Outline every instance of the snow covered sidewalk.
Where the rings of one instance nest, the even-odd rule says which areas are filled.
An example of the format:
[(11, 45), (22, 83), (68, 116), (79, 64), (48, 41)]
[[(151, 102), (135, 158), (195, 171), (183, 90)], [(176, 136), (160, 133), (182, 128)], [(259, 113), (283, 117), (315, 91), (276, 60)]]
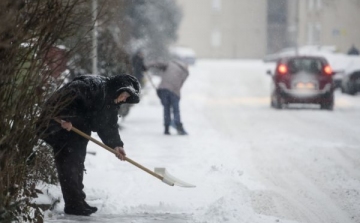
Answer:
[[(119, 161), (112, 154), (90, 142), (87, 150), (96, 152), (96, 156), (88, 155), (85, 163), (87, 171), (84, 181), (88, 204), (99, 207), (98, 212), (89, 217), (64, 216), (62, 201), (53, 212), (46, 212), (46, 222), (170, 222), (213, 223), (228, 222), (233, 223), (244, 222), (259, 223), (280, 222), (284, 223), (305, 222), (326, 222), (315, 220), (328, 219), (320, 216), (330, 210), (343, 214), (334, 205), (324, 209), (307, 210), (306, 205), (307, 199), (297, 198), (298, 195), (310, 196), (315, 193), (326, 202), (328, 198), (315, 188), (309, 193), (289, 190), (286, 186), (295, 188), (298, 181), (309, 182), (303, 174), (298, 174), (299, 170), (290, 170), (282, 169), (290, 166), (289, 155), (307, 161), (320, 156), (316, 151), (306, 152), (318, 142), (311, 139), (301, 147), (294, 147), (293, 142), (298, 146), (301, 136), (287, 133), (299, 119), (305, 120), (295, 132), (307, 131), (306, 120), (325, 119), (333, 115), (339, 123), (345, 117), (352, 117), (360, 108), (360, 101), (356, 98), (339, 97), (340, 107), (335, 108), (334, 114), (315, 110), (302, 110), (276, 111), (269, 108), (269, 97), (270, 78), (265, 75), (265, 68), (261, 61), (201, 61), (193, 68), (182, 92), (181, 111), (185, 129), (189, 132), (189, 136), (178, 136), (173, 129), (171, 137), (163, 135), (162, 108), (156, 95), (149, 85), (141, 102), (132, 108), (128, 117), (120, 123), (123, 128), (120, 132), (128, 157), (150, 169), (157, 167), (166, 167), (169, 172), (180, 179), (196, 185), (196, 188), (171, 187), (128, 163)], [(338, 146), (344, 137), (334, 137), (330, 135)], [(290, 138), (287, 143), (280, 135), (285, 134)], [(360, 179), (354, 179), (353, 186), (360, 185)], [(350, 134), (359, 134), (359, 130), (352, 129)], [(359, 140), (352, 140), (348, 146), (353, 146)], [(59, 188), (52, 189), (53, 194), (59, 194)], [(344, 215), (337, 219), (349, 219), (352, 217)], [(290, 182), (283, 182), (285, 176), (289, 177)], [(260, 139), (257, 134), (265, 134)], [(359, 117), (354, 121), (360, 124)], [(353, 154), (359, 154), (355, 148)], [(223, 111), (218, 106), (228, 109)], [(311, 184), (303, 188), (311, 188)], [(254, 118), (261, 118), (261, 122)], [(329, 148), (333, 145), (328, 143)]]

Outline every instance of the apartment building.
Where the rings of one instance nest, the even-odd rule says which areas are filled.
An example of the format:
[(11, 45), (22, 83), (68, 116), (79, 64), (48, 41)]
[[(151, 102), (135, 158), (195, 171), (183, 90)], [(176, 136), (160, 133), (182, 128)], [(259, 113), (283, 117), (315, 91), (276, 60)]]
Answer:
[(261, 58), (266, 54), (267, 36), (266, 32), (267, 22), (267, 0), (178, 0), (177, 3), (182, 8), (183, 14), (183, 19), (178, 34), (178, 40), (176, 44), (194, 49), (198, 58)]
[(332, 45), (337, 47), (338, 51), (346, 53), (353, 43), (360, 49), (360, 18), (359, 14), (360, 10), (360, 0), (298, 0), (298, 16), (299, 20), (298, 41), (300, 45)]
[(261, 58), (266, 54), (275, 52), (283, 48), (310, 45), (331, 45), (336, 47), (339, 52), (346, 52), (353, 44), (360, 49), (360, 15), (360, 0), (236, 0), (177, 0), (178, 5), (183, 9), (183, 20), (178, 33), (179, 37), (177, 45), (193, 48), (200, 58)]

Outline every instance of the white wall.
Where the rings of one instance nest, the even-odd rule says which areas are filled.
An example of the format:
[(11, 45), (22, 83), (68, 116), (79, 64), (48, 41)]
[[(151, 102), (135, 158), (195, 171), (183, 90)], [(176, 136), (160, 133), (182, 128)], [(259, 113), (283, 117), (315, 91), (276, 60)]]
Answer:
[(266, 0), (198, 0), (177, 0), (178, 4), (183, 10), (183, 20), (178, 33), (179, 39), (177, 45), (190, 47), (194, 49), (198, 57), (203, 58), (261, 58), (265, 55), (266, 49), (266, 20), (267, 16), (266, 12), (267, 4)]
[[(326, 45), (335, 45), (340, 52), (347, 52), (347, 51), (353, 43), (360, 49), (360, 18), (359, 14), (360, 8), (360, 1), (354, 0), (302, 0), (300, 10), (300, 42), (302, 45), (311, 44), (313, 39), (317, 44)], [(320, 35), (318, 39), (316, 38), (317, 34), (315, 30), (319, 30)]]

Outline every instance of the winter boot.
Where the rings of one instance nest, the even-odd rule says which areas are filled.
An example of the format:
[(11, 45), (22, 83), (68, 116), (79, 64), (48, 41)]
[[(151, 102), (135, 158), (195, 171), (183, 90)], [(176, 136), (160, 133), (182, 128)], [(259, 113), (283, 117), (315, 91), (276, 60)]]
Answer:
[(165, 129), (164, 134), (166, 135), (170, 135), (169, 129), (169, 125), (165, 125)]
[(177, 125), (176, 123), (176, 128), (178, 135), (187, 135), (188, 134), (184, 129), (182, 123), (178, 123)]
[(89, 209), (93, 211), (94, 214), (98, 209), (99, 208), (91, 206), (86, 202), (84, 200), (84, 206)]
[(88, 208), (83, 204), (81, 205), (65, 205), (64, 212), (67, 214), (74, 215), (89, 216), (93, 213), (95, 212), (95, 211), (89, 208)]

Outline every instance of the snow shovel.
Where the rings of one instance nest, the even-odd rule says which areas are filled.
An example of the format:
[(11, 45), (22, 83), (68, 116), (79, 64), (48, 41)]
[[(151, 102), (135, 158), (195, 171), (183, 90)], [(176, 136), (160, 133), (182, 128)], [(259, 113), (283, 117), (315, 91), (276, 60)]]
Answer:
[[(152, 171), (136, 162), (129, 158), (125, 156), (125, 160), (130, 163), (146, 172), (155, 177), (159, 179), (163, 182), (171, 186), (175, 186), (174, 185), (188, 188), (195, 187), (195, 185), (193, 185), (178, 179), (174, 177), (167, 172), (165, 168), (156, 168)], [(80, 135), (100, 146), (105, 149), (114, 154), (115, 154), (115, 150), (109, 147), (97, 140), (88, 135), (76, 128), (72, 126), (71, 130)], [(54, 118), (54, 120), (60, 124), (61, 124), (61, 120), (58, 118)]]
[(154, 89), (157, 90), (157, 88), (154, 83), (151, 77), (148, 73), (149, 72), (144, 72), (145, 75)]

